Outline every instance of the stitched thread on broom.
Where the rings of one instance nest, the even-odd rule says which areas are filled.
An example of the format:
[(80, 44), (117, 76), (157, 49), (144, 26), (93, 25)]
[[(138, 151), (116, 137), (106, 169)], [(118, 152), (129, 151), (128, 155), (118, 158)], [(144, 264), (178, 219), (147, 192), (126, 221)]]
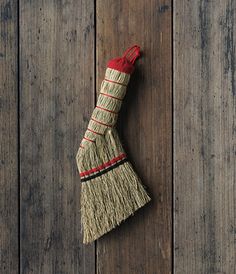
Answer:
[(114, 165), (110, 166), (107, 168), (101, 171), (97, 172), (97, 173), (84, 178), (81, 178), (81, 182), (85, 182), (96, 178), (96, 177), (101, 176), (114, 169), (118, 167), (128, 161), (128, 159), (123, 159), (123, 160), (116, 162)]
[(97, 123), (107, 127), (113, 127), (113, 125), (109, 125), (97, 120), (92, 117), (91, 120)]
[[(118, 117), (114, 118), (111, 116), (117, 116), (121, 106), (121, 104), (118, 104), (112, 100), (112, 96), (113, 97), (119, 98), (120, 96), (124, 96), (124, 89), (128, 85), (118, 82), (122, 80), (126, 83), (128, 77), (129, 80), (129, 75), (115, 71), (115, 72), (109, 69), (107, 69), (105, 81), (112, 83), (109, 89), (109, 96), (104, 97), (103, 95), (106, 88), (102, 83), (101, 87), (101, 91), (98, 98), (96, 106), (92, 114), (91, 121), (103, 126), (102, 130), (99, 126), (97, 130), (93, 123), (89, 123), (89, 125), (81, 144), (80, 148), (84, 149), (87, 142), (95, 142), (96, 135), (103, 135), (107, 127), (108, 128), (112, 128), (115, 124)], [(114, 86), (119, 83), (119, 87)], [(113, 90), (115, 90), (115, 94), (113, 94)], [(108, 123), (104, 121), (105, 119)], [(116, 75), (117, 77), (113, 77)]]
[(87, 130), (95, 134), (102, 136), (103, 134), (90, 129), (91, 128), (87, 128)]
[(112, 165), (118, 162), (119, 161), (124, 159), (127, 158), (125, 153), (123, 153), (118, 156), (105, 163), (101, 164), (103, 165), (98, 166), (86, 171), (80, 173), (80, 177), (83, 177), (99, 171), (103, 170), (103, 169)]
[(125, 86), (126, 88), (126, 85), (116, 81), (114, 81), (110, 79), (104, 79), (104, 81), (109, 82), (115, 84), (122, 85), (120, 86)]
[(116, 114), (117, 116), (118, 112), (113, 111), (100, 106), (96, 106), (96, 108), (109, 112), (113, 114)]
[(86, 137), (83, 137), (83, 139), (87, 140), (85, 141), (93, 142), (94, 144), (95, 141), (90, 139)]
[(123, 101), (123, 99), (113, 96), (109, 95), (108, 93), (104, 93), (100, 92), (100, 94), (117, 100)]

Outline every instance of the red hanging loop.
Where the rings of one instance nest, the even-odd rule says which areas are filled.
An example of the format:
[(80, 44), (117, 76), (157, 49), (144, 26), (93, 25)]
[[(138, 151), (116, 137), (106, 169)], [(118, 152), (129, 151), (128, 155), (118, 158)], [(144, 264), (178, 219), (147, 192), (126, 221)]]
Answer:
[(140, 48), (138, 45), (134, 45), (126, 50), (123, 55), (122, 57), (118, 57), (113, 59), (108, 62), (108, 67), (122, 72), (130, 74), (133, 72), (134, 68), (134, 64), (136, 60), (140, 55)]
[(124, 53), (122, 57), (127, 59), (127, 60), (133, 64), (134, 64), (134, 63), (139, 56), (140, 58), (140, 47), (137, 45), (135, 45), (127, 49)]

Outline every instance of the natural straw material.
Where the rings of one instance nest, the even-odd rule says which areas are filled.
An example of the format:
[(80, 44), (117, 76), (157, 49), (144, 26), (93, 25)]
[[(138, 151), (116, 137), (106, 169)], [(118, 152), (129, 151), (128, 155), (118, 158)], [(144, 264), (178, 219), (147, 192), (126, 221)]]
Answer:
[(97, 105), (92, 114), (92, 116), (76, 157), (78, 167), (80, 174), (82, 184), (81, 191), (81, 216), (84, 239), (84, 243), (92, 242), (119, 224), (138, 209), (146, 204), (150, 199), (140, 182), (140, 180), (129, 162), (118, 137), (115, 127), (119, 110), (126, 92), (126, 88), (129, 81), (135, 59), (139, 56), (139, 47), (135, 46), (127, 51), (123, 57), (114, 59), (108, 63), (104, 81), (102, 82), (100, 94), (98, 98)]

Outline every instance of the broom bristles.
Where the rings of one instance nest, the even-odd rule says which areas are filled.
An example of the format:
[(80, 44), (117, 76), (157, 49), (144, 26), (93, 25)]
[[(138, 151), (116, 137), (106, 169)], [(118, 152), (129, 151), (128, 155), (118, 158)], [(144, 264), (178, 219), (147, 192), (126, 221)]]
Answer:
[(126, 163), (114, 170), (112, 176), (107, 174), (97, 178), (87, 183), (82, 183), (81, 202), (81, 212), (84, 237), (83, 241), (85, 244), (93, 241), (97, 239), (114, 228), (131, 215), (138, 209), (146, 204), (150, 200), (141, 184), (132, 171), (129, 163)]
[(123, 149), (115, 129), (105, 131), (105, 135), (97, 138), (95, 143), (91, 144), (82, 154), (84, 155), (78, 154), (77, 160), (79, 166), (101, 166), (100, 163), (106, 163), (106, 159), (118, 159), (117, 155), (121, 155), (121, 159), (109, 167), (102, 170), (97, 173), (96, 172), (91, 176), (86, 176), (82, 177), (82, 181), (81, 196), (81, 216), (83, 233), (84, 237), (83, 241), (85, 244), (92, 242), (118, 225), (124, 220), (134, 213), (138, 209), (150, 201), (150, 198), (141, 184), (140, 180), (125, 156)]

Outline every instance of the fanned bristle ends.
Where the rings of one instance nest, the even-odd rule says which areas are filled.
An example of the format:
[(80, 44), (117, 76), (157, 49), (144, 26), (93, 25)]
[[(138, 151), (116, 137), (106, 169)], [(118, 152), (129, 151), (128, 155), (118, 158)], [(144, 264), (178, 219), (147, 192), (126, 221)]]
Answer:
[(81, 191), (81, 216), (83, 235), (83, 242), (86, 244), (92, 242), (111, 230), (131, 215), (138, 209), (151, 200), (141, 183), (138, 177), (127, 159), (121, 144), (117, 133), (115, 129), (107, 129), (104, 135), (96, 138), (95, 142), (91, 143), (84, 149), (77, 154), (77, 164), (80, 170), (91, 170), (91, 172), (80, 172), (82, 184)]

